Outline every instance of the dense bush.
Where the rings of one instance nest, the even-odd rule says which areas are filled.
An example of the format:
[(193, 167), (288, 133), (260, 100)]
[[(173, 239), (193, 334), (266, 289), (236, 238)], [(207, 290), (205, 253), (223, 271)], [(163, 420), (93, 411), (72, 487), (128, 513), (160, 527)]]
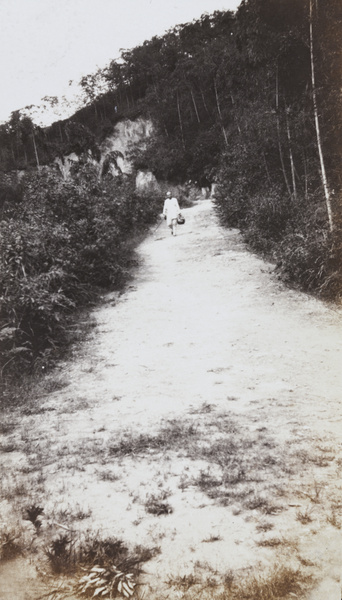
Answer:
[(300, 285), (302, 289), (312, 292), (318, 293), (320, 296), (328, 298), (341, 298), (342, 292), (342, 276), (341, 272), (342, 250), (342, 246), (334, 247), (330, 237), (327, 232), (323, 232), (312, 229), (307, 231), (305, 235), (301, 234), (290, 234), (284, 237), (278, 249), (279, 260), (278, 269), (284, 279), (289, 282), (295, 282)]
[(304, 290), (317, 294), (323, 298), (337, 300), (342, 297), (342, 244), (339, 240), (338, 232), (330, 233), (325, 210), (319, 198), (310, 197), (306, 200), (302, 198), (287, 198), (283, 191), (271, 185), (262, 192), (260, 190), (254, 193), (250, 192), (246, 196), (240, 191), (244, 188), (238, 178), (233, 184), (231, 180), (222, 180), (215, 193), (217, 197), (216, 209), (223, 223), (228, 226), (239, 228), (245, 240), (252, 249), (273, 259), (280, 277), (289, 284), (299, 287)]
[(26, 175), (21, 182), (22, 198), (14, 194), (14, 202), (7, 202), (7, 209), (0, 224), (0, 287), (2, 291), (0, 315), (0, 336), (3, 376), (18, 369), (18, 365), (26, 369), (31, 368), (35, 361), (47, 348), (58, 345), (62, 340), (67, 316), (73, 310), (93, 298), (98, 289), (121, 285), (130, 262), (133, 237), (154, 221), (160, 207), (155, 193), (138, 194), (129, 178), (122, 180), (108, 176), (100, 181), (96, 167), (81, 163), (76, 165), (70, 181), (62, 181), (57, 173), (50, 170)]

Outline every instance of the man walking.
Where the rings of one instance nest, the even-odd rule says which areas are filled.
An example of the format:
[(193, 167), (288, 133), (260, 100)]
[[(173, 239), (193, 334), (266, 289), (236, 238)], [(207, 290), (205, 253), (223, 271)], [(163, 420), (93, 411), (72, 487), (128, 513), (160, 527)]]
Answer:
[(177, 198), (172, 196), (171, 192), (168, 191), (166, 197), (164, 204), (163, 213), (165, 219), (167, 219), (167, 225), (171, 230), (171, 234), (175, 236), (177, 227), (177, 218), (180, 212), (179, 204)]

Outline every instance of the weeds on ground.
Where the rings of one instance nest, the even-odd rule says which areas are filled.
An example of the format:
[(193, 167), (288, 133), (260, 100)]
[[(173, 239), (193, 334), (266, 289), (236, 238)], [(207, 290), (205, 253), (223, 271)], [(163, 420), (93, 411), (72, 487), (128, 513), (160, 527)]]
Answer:
[(264, 522), (258, 523), (258, 525), (256, 527), (257, 532), (266, 532), (271, 530), (274, 528), (274, 524), (273, 523), (262, 521)]
[(5, 475), (2, 480), (0, 489), (2, 498), (8, 501), (16, 500), (19, 498), (27, 497), (29, 494), (32, 482), (25, 480), (20, 476), (13, 476)]
[(70, 383), (68, 380), (60, 376), (58, 377), (46, 378), (42, 383), (42, 390), (43, 392), (43, 389), (46, 394), (50, 394), (61, 390), (68, 386)]
[[(250, 511), (257, 510), (267, 515), (277, 514), (284, 509), (284, 504), (277, 500), (281, 494), (285, 502), (286, 488), (283, 482), (288, 482), (290, 476), (297, 473), (299, 464), (312, 464), (309, 454), (303, 450), (290, 453), (287, 446), (278, 444), (268, 433), (265, 428), (250, 432), (237, 423), (237, 419), (228, 412), (213, 414), (213, 405), (204, 404), (197, 410), (191, 409), (189, 420), (180, 422), (175, 420), (166, 421), (157, 433), (136, 435), (132, 432), (124, 432), (122, 438), (109, 444), (109, 456), (121, 457), (134, 456), (149, 456), (167, 451), (180, 453), (193, 461), (204, 461), (209, 465), (207, 469), (202, 468), (197, 476), (181, 475), (179, 487), (183, 490), (192, 485), (197, 487), (211, 499), (223, 506), (238, 505)], [(320, 503), (322, 486), (316, 482), (306, 495), (315, 503)], [(272, 489), (264, 483), (270, 479), (275, 481)]]
[(222, 596), (222, 600), (279, 600), (283, 598), (294, 597), (301, 593), (303, 586), (308, 586), (310, 579), (301, 569), (294, 569), (287, 567), (275, 568), (267, 574), (260, 575), (254, 574), (244, 578), (239, 578), (239, 581), (234, 580), (231, 586)]
[(158, 516), (165, 514), (172, 514), (173, 510), (172, 506), (166, 501), (170, 494), (168, 491), (163, 491), (157, 495), (153, 494), (149, 495), (146, 500), (145, 505), (145, 510), (150, 514)]
[(327, 517), (327, 522), (333, 526), (334, 527), (340, 530), (342, 527), (342, 522), (341, 517), (340, 519), (337, 515), (336, 509), (332, 508), (329, 515)]
[(191, 415), (192, 414), (208, 414), (212, 412), (214, 410), (215, 406), (215, 405), (205, 402), (198, 408), (194, 408), (189, 411)]
[(188, 473), (182, 473), (180, 477), (180, 479), (178, 487), (184, 492), (188, 487), (192, 485), (192, 479), (189, 475)]
[(281, 537), (268, 537), (270, 538), (265, 538), (261, 540), (256, 541), (256, 545), (260, 547), (276, 547), (285, 546), (296, 547), (296, 542), (293, 540), (288, 539)]
[(222, 485), (224, 479), (216, 477), (210, 473), (209, 467), (207, 471), (201, 470), (199, 476), (193, 481), (202, 491), (207, 492), (212, 490)]
[(167, 585), (181, 591), (183, 594), (189, 590), (192, 587), (199, 584), (201, 581), (199, 577), (192, 573), (187, 575), (172, 577), (171, 576), (166, 580)]
[(296, 515), (296, 520), (305, 525), (312, 522), (313, 521), (312, 514), (312, 508), (306, 507), (305, 511), (297, 510)]
[(92, 511), (89, 507), (81, 506), (78, 502), (73, 505), (67, 504), (62, 504), (58, 503), (55, 507), (51, 509), (50, 514), (50, 518), (60, 523), (72, 523), (75, 521), (79, 521), (84, 520), (90, 518), (92, 514)]
[(85, 508), (77, 504), (74, 510), (71, 514), (70, 516), (71, 520), (84, 520), (90, 518), (92, 514), (92, 510), (89, 507)]
[(156, 548), (150, 549), (139, 546), (129, 550), (122, 541), (114, 538), (100, 539), (96, 537), (88, 537), (81, 541), (72, 532), (54, 538), (45, 553), (52, 572), (56, 575), (65, 575), (76, 579), (74, 591), (82, 596), (91, 597), (97, 596), (108, 599), (118, 596), (128, 597), (133, 595), (141, 570), (141, 566), (160, 551)]
[(185, 425), (177, 420), (167, 421), (166, 426), (162, 427), (160, 431), (157, 435), (143, 434), (136, 436), (131, 432), (125, 432), (123, 438), (118, 442), (110, 444), (109, 449), (110, 455), (120, 457), (142, 454), (153, 451), (158, 452), (168, 450), (173, 450), (183, 446), (185, 440), (194, 438), (196, 435), (196, 427), (192, 424)]
[(97, 475), (100, 480), (105, 481), (114, 482), (120, 480), (120, 475), (108, 469), (100, 471), (97, 471)]
[(25, 519), (29, 521), (33, 524), (35, 528), (38, 534), (42, 525), (42, 522), (40, 518), (43, 513), (44, 513), (44, 509), (40, 506), (36, 505), (31, 505), (25, 509), (24, 518)]
[[(160, 452), (168, 451), (167, 459), (171, 460), (173, 454), (181, 455), (189, 460), (195, 471), (195, 476), (180, 474), (180, 486), (193, 485), (220, 505), (230, 505), (236, 514), (242, 509), (268, 514), (274, 514), (283, 508), (273, 500), (291, 472), (295, 472), (299, 465), (303, 465), (296, 454), (290, 455), (267, 434), (267, 430), (251, 432), (238, 423), (235, 417), (228, 413), (214, 414), (210, 411), (205, 410), (186, 420), (180, 421), (173, 420), (165, 422), (155, 434), (136, 435), (127, 431), (110, 443), (106, 458), (143, 457), (160, 456)], [(144, 561), (140, 558), (135, 564), (131, 551), (123, 555), (107, 552), (103, 541), (89, 540), (81, 542), (72, 530), (50, 541), (45, 557), (53, 573), (84, 578), (77, 590), (81, 593), (96, 592), (102, 586), (99, 596), (119, 592), (117, 584), (122, 581), (121, 589), (129, 593), (128, 575), (132, 574), (131, 582), (136, 583), (139, 571), (137, 565)], [(300, 572), (283, 569), (269, 576), (254, 578), (254, 584), (259, 591), (257, 596), (249, 595), (249, 578), (244, 589), (235, 582), (224, 584), (224, 600), (274, 600), (282, 597), (281, 582), (290, 578), (290, 591), (303, 580)], [(170, 493), (162, 490), (147, 497), (144, 504), (147, 513), (156, 516), (169, 514), (173, 511), (168, 501)], [(83, 440), (75, 447), (67, 446), (62, 443), (56, 449), (55, 458), (83, 452), (82, 456), (99, 455), (100, 445), (94, 440), (87, 445), (86, 451), (82, 450)], [(78, 505), (74, 507), (59, 507), (60, 512), (55, 512), (54, 517), (62, 522), (88, 518), (91, 512)], [(39, 503), (32, 504), (26, 507), (26, 515), (40, 535), (38, 541), (41, 545), (43, 536), (39, 523), (42, 509)], [(36, 464), (48, 456), (48, 445), (34, 446), (28, 436), (26, 448), (27, 453), (38, 456)], [(322, 484), (315, 481), (305, 494), (316, 504), (322, 501)], [(260, 546), (276, 547), (286, 543), (275, 535), (256, 544)], [(96, 473), (103, 481), (113, 481), (117, 479), (115, 471), (105, 469)], [(18, 490), (13, 485), (10, 494), (11, 499), (23, 496), (18, 478)], [(257, 531), (269, 531), (272, 527), (272, 523), (264, 521), (257, 526)], [(332, 512), (327, 521), (337, 528), (339, 523), (336, 511)], [(221, 537), (213, 535), (202, 542), (218, 542)], [(278, 483), (271, 487), (266, 484), (270, 477)], [(186, 593), (191, 594), (197, 584), (193, 583)], [(207, 590), (215, 589), (208, 579)], [(303, 512), (297, 519), (302, 521), (306, 518)], [(203, 464), (210, 465), (206, 470)], [(29, 491), (26, 485), (25, 494)], [(123, 551), (123, 544), (119, 545)]]
[(3, 561), (11, 560), (15, 558), (23, 553), (23, 549), (21, 544), (19, 538), (18, 534), (13, 530), (5, 530), (0, 531), (0, 560)]
[(269, 494), (265, 496), (260, 494), (251, 492), (252, 493), (247, 494), (247, 498), (242, 502), (244, 507), (250, 510), (258, 510), (264, 513), (269, 515), (276, 514), (284, 509), (282, 506), (273, 502)]
[(169, 588), (174, 588), (186, 600), (279, 600), (299, 597), (302, 592), (311, 586), (312, 580), (301, 568), (295, 569), (288, 567), (275, 567), (268, 572), (247, 574), (240, 572), (227, 571), (223, 578), (218, 576), (216, 572), (209, 576), (204, 576), (196, 571), (183, 576), (169, 577), (166, 582)]
[(324, 447), (317, 445), (317, 451), (313, 452), (308, 451), (307, 449), (301, 448), (294, 452), (293, 455), (297, 457), (304, 465), (308, 464), (312, 464), (319, 467), (324, 468), (329, 467), (336, 457), (334, 453), (332, 448), (328, 447)]
[(202, 543), (213, 543), (218, 541), (222, 541), (223, 538), (219, 535), (212, 534), (207, 538), (202, 540)]
[(309, 487), (309, 491), (307, 492), (302, 491), (303, 495), (304, 495), (310, 499), (312, 503), (316, 504), (320, 504), (322, 501), (322, 491), (324, 487), (325, 486), (321, 483), (316, 482), (318, 481), (314, 481), (314, 483)]
[(63, 534), (54, 539), (46, 550), (46, 555), (50, 565), (51, 569), (54, 574), (69, 573), (74, 571), (76, 562), (76, 555), (74, 547), (75, 543), (69, 535)]

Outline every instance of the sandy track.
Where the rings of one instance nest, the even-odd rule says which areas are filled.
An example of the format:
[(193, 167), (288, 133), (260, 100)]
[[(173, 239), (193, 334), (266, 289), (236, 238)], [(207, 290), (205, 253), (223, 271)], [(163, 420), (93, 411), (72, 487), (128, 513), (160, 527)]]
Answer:
[[(209, 201), (203, 201), (194, 208), (183, 211), (188, 219), (186, 225), (178, 228), (178, 236), (174, 239), (163, 224), (139, 249), (142, 263), (129, 290), (116, 301), (99, 308), (94, 314), (98, 324), (92, 339), (88, 341), (92, 351), (84, 358), (91, 360), (93, 369), (87, 376), (85, 363), (65, 366), (72, 377), (78, 395), (84, 391), (89, 397), (92, 392), (104, 402), (110, 401), (113, 394), (125, 400), (119, 422), (124, 419), (150, 422), (154, 416), (169, 414), (206, 402), (222, 404), (226, 407), (227, 395), (240, 399), (234, 410), (247, 410), (251, 401), (275, 397), (275, 417), (283, 401), (291, 403), (294, 416), (307, 420), (307, 426), (318, 431), (340, 434), (342, 413), (341, 392), (342, 387), (341, 352), (342, 312), (306, 295), (285, 288), (272, 274), (273, 267), (247, 251), (236, 230), (226, 230), (218, 226)], [(81, 368), (81, 379), (75, 377)], [(70, 385), (65, 394), (70, 395)]]
[[(57, 501), (86, 503), (91, 508), (93, 529), (116, 534), (131, 542), (161, 545), (162, 554), (148, 565), (147, 585), (162, 594), (168, 574), (187, 574), (200, 562), (219, 572), (274, 562), (274, 549), (256, 547), (253, 541), (255, 524), (262, 518), (254, 513), (247, 520), (245, 513), (204, 500), (204, 494), (191, 486), (179, 493), (179, 479), (190, 467), (184, 454), (171, 460), (169, 456), (127, 458), (115, 464), (124, 474), (124, 480), (114, 488), (107, 482), (96, 480), (95, 473), (103, 457), (105, 466), (109, 464), (106, 449), (122, 431), (136, 436), (141, 432), (157, 433), (161, 425), (173, 419), (186, 422), (189, 414), (198, 415), (199, 424), (208, 405), (218, 415), (226, 413), (248, 432), (265, 431), (284, 448), (296, 443), (300, 449), (319, 443), (333, 445), (336, 458), (342, 447), (341, 352), (342, 312), (304, 294), (285, 288), (273, 273), (273, 267), (247, 251), (237, 231), (223, 229), (218, 225), (211, 201), (206, 200), (185, 211), (186, 224), (178, 228), (178, 236), (173, 238), (163, 223), (139, 248), (140, 264), (128, 289), (121, 295), (109, 294), (94, 312), (96, 326), (88, 339), (76, 353), (74, 361), (61, 364), (58, 371), (66, 386), (46, 396), (41, 408), (45, 410), (34, 426), (34, 437), (51, 457), (45, 494)], [(302, 526), (295, 520), (296, 500), (286, 499), (286, 515), (276, 517), (279, 531), (295, 533), (317, 567), (319, 582), (310, 596), (311, 600), (339, 600), (340, 530), (321, 523), (326, 498), (320, 510), (320, 526), (303, 533)], [(143, 518), (139, 498), (162, 486), (166, 481), (175, 511), (168, 516)], [(311, 465), (305, 476), (305, 483), (316, 482), (339, 494), (339, 469), (335, 464), (327, 470)], [(58, 454), (56, 449), (73, 447), (96, 448), (91, 459), (72, 449)], [(78, 474), (70, 465), (71, 456), (84, 462), (84, 473)], [(218, 544), (202, 544), (203, 540), (219, 531)], [(33, 424), (28, 417), (21, 422), (23, 430)]]

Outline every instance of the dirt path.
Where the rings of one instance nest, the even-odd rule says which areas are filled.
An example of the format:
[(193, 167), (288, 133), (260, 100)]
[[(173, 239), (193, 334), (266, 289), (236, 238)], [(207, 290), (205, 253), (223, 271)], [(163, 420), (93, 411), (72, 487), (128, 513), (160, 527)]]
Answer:
[[(187, 222), (173, 239), (164, 224), (140, 246), (141, 263), (129, 288), (119, 297), (112, 293), (94, 313), (97, 325), (72, 362), (61, 364), (58, 372), (46, 378), (49, 389), (38, 409), (39, 419), (33, 414), (21, 415), (20, 426), (10, 435), (17, 451), (5, 455), (4, 464), (18, 478), (27, 464), (35, 465), (44, 480), (40, 500), (53, 521), (78, 519), (80, 531), (91, 529), (135, 543), (159, 547), (160, 553), (146, 565), (144, 580), (151, 598), (199, 598), (198, 580), (215, 581), (228, 572), (252, 568), (259, 573), (276, 563), (308, 570), (317, 580), (311, 592), (296, 596), (316, 600), (340, 600), (341, 530), (341, 427), (342, 415), (341, 344), (342, 312), (308, 296), (285, 288), (275, 277), (272, 266), (247, 251), (237, 231), (219, 228), (209, 199), (183, 211)], [(166, 514), (148, 510), (158, 502)], [(37, 500), (37, 489), (31, 485), (31, 497)]]

